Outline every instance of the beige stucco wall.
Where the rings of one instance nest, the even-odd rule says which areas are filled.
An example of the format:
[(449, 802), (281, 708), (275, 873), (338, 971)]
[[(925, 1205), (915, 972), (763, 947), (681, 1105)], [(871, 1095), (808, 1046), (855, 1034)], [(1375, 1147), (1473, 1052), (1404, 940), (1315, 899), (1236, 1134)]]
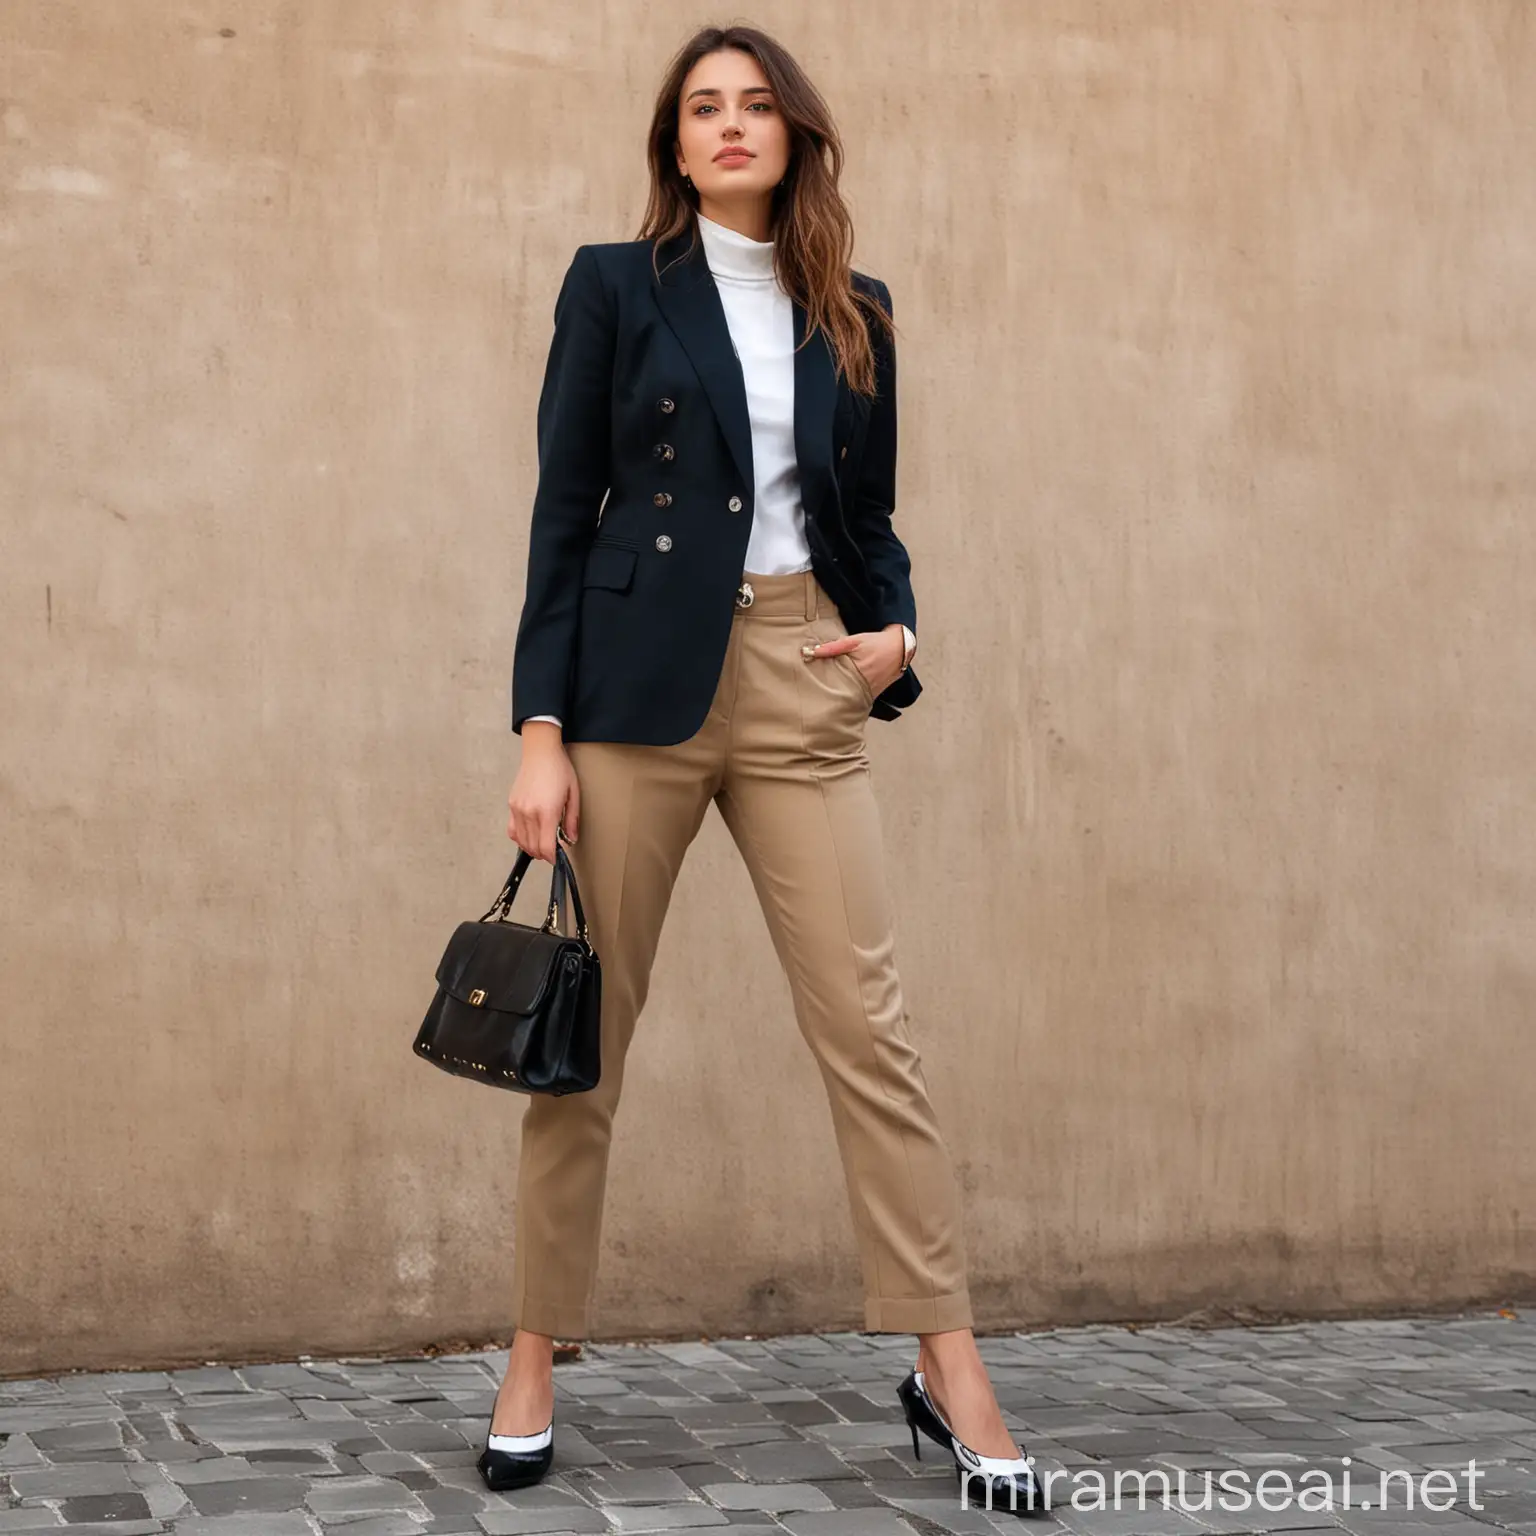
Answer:
[[(889, 280), (902, 330), (901, 525), (914, 554), (927, 692), (903, 722), (870, 724), (912, 1025), (963, 1178), (981, 1323), (1170, 1316), (1208, 1305), (1330, 1313), (1533, 1294), (1531, 1070), (1536, 1066), (1536, 504), (1530, 425), (1536, 406), (1536, 17), (1523, 0), (887, 2), (760, 11), (820, 80), (846, 132), (861, 265)], [(504, 800), (518, 757), (506, 697), (533, 481), (533, 413), (557, 282), (577, 242), (632, 237), (644, 197), (641, 137), (661, 65), (704, 12), (693, 5), (12, 0), (0, 9), (0, 734), (4, 1197), (0, 1369), (398, 1346), (506, 1332), (520, 1099), (448, 1079), (408, 1051), (450, 925), (483, 910), (511, 863)], [(856, 1254), (824, 1096), (735, 848), (712, 815), (684, 870), (626, 1084), (605, 1231), (602, 1327), (608, 1336), (860, 1325)]]

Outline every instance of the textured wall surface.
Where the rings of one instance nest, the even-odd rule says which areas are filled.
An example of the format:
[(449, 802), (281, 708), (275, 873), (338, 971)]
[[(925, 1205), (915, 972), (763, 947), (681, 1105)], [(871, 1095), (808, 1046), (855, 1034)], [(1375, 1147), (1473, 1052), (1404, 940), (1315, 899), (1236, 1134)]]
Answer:
[[(1531, 1294), (1536, 971), (1536, 465), (1536, 13), (1520, 0), (863, 2), (761, 13), (820, 81), (845, 131), (860, 265), (890, 282), (902, 333), (900, 524), (915, 557), (925, 696), (900, 723), (870, 723), (912, 1027), (963, 1178), (980, 1324), (1175, 1315), (1208, 1305), (1328, 1313)], [(663, 62), (705, 13), (681, 3), (357, 0), (10, 0), (0, 12), (0, 973), (4, 989), (0, 1369), (380, 1347), (505, 1333), (520, 1099), (442, 1076), (408, 1051), (450, 925), (483, 910), (511, 863), (504, 801), (518, 758), (506, 700), (534, 476), (533, 414), (557, 285), (576, 243), (633, 237), (644, 199), (642, 135)], [(713, 814), (685, 866), (626, 1083), (605, 1225), (602, 1332), (691, 1334), (859, 1324), (857, 1256), (825, 1099), (743, 869)]]

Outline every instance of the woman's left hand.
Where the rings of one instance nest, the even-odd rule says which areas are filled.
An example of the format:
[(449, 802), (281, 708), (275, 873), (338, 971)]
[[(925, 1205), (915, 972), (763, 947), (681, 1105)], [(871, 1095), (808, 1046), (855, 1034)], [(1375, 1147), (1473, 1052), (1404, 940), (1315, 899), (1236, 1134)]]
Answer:
[(900, 623), (894, 623), (880, 631), (858, 632), (804, 649), (807, 660), (826, 658), (849, 652), (855, 665), (863, 674), (873, 695), (877, 697), (901, 675), (906, 643)]

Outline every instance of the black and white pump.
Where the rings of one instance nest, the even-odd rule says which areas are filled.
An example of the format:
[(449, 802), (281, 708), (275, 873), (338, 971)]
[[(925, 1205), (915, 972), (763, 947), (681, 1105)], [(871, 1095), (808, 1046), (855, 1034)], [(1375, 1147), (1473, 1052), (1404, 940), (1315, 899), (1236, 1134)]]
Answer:
[(964, 1476), (968, 1485), (973, 1478), (981, 1484), (980, 1490), (970, 1486), (968, 1495), (984, 1508), (1012, 1513), (1023, 1518), (1047, 1513), (1046, 1499), (1034, 1474), (1030, 1457), (1000, 1458), (980, 1455), (956, 1437), (926, 1389), (923, 1373), (912, 1370), (896, 1389), (913, 1437), (914, 1456), (920, 1459), (918, 1430), (952, 1453), (958, 1473)]
[(553, 1420), (544, 1430), (534, 1434), (518, 1436), (489, 1433), (486, 1446), (477, 1462), (477, 1467), (488, 1488), (497, 1492), (529, 1486), (543, 1478), (553, 1462)]

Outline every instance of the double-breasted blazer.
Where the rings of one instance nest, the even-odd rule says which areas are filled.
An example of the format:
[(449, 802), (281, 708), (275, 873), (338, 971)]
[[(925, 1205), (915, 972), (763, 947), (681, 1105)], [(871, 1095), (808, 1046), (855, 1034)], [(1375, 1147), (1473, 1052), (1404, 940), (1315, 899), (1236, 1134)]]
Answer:
[[(537, 410), (538, 480), (533, 504), (524, 603), (517, 633), (511, 686), (513, 731), (531, 714), (560, 716), (565, 739), (672, 744), (699, 730), (717, 691), (754, 513), (753, 451), (744, 378), (702, 242), (687, 232), (661, 244), (653, 273), (650, 240), (583, 244), (574, 253), (555, 302), (553, 335)], [(878, 323), (869, 323), (878, 367), (876, 397), (856, 395), (835, 371), (832, 349), (821, 330), (794, 355), (794, 437), (812, 568), (851, 633), (916, 622), (908, 552), (893, 527), (897, 441), (895, 348)], [(891, 720), (918, 697), (921, 685), (911, 668), (873, 700), (872, 715)], [(886, 284), (856, 271), (852, 281), (892, 311)], [(796, 344), (806, 336), (807, 312), (793, 304)]]

